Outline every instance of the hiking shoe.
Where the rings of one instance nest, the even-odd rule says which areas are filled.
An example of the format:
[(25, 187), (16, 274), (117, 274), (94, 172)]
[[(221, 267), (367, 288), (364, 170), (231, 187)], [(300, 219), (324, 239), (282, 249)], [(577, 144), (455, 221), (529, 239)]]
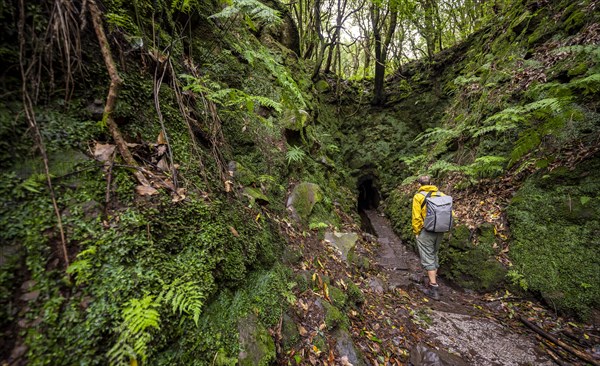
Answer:
[(433, 286), (434, 285), (429, 285), (429, 288), (427, 294), (429, 297), (436, 301), (439, 301), (440, 299), (439, 289), (439, 285)]

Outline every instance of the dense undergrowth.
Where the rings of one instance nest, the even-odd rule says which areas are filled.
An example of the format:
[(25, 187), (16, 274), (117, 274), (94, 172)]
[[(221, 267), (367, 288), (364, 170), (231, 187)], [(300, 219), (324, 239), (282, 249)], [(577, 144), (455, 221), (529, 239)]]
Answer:
[[(224, 7), (216, 3), (150, 1), (105, 2), (107, 29), (123, 83), (113, 115), (138, 163), (146, 168), (159, 194), (137, 195), (131, 166), (123, 163), (117, 154), (99, 159), (98, 150), (113, 140), (101, 114), (109, 81), (86, 11), (74, 5), (63, 11), (83, 14), (70, 18), (66, 34), (53, 34), (54, 1), (28, 5), (24, 10), (25, 56), (29, 63), (53, 61), (28, 87), (36, 99), (34, 114), (44, 142), (67, 243), (69, 266), (60, 252), (61, 242), (41, 159), (24, 121), (19, 78), (4, 77), (10, 101), (0, 111), (2, 150), (2, 246), (0, 291), (2, 338), (12, 337), (1, 348), (3, 358), (27, 364), (186, 364), (251, 364), (272, 362), (277, 355), (267, 328), (276, 326), (292, 296), (293, 283), (287, 270), (277, 263), (285, 245), (280, 226), (292, 225), (285, 216), (285, 197), (297, 182), (318, 182), (322, 198), (303, 217), (305, 227), (323, 228), (340, 221), (334, 213), (334, 201), (345, 211), (351, 206), (331, 154), (338, 148), (314, 129), (312, 85), (301, 63), (274, 31), (285, 22), (285, 15), (256, 1), (236, 2)], [(18, 36), (19, 2), (2, 2), (2, 61), (4, 68), (18, 68), (19, 48), (14, 39)], [(81, 60), (71, 71), (65, 67), (64, 48), (41, 54), (36, 49), (47, 34), (69, 41), (78, 40), (78, 49), (69, 50)], [(318, 153), (324, 164), (311, 156), (308, 151)], [(63, 79), (68, 90), (66, 101), (61, 84)], [(240, 350), (264, 348), (240, 355)]]
[[(20, 78), (6, 72), (2, 78), (7, 103), (0, 106), (0, 215), (2, 252), (0, 258), (0, 323), (3, 357), (30, 364), (267, 364), (276, 358), (276, 348), (267, 329), (279, 326), (296, 287), (309, 287), (310, 279), (292, 276), (279, 259), (286, 249), (286, 230), (297, 227), (299, 241), (356, 217), (355, 184), (368, 175), (387, 198), (386, 209), (397, 230), (410, 239), (409, 190), (394, 188), (424, 172), (448, 180), (466, 205), (469, 194), (483, 192), (507, 175), (514, 184), (497, 206), (508, 205), (509, 232), (504, 208), (476, 217), (458, 217), (463, 226), (449, 242), (445, 264), (448, 277), (480, 290), (492, 290), (505, 280), (506, 265), (510, 265), (507, 277), (522, 289), (538, 292), (558, 309), (585, 315), (599, 303), (597, 174), (586, 174), (586, 167), (597, 167), (598, 105), (598, 30), (593, 1), (580, 4), (520, 4), (459, 46), (437, 55), (433, 64), (410, 63), (389, 80), (387, 87), (388, 101), (384, 107), (364, 108), (369, 98), (362, 85), (325, 78), (313, 84), (308, 66), (293, 53), (294, 39), (280, 29), (290, 27), (287, 15), (255, 1), (236, 1), (224, 6), (209, 1), (105, 1), (106, 28), (123, 83), (113, 115), (138, 163), (144, 167), (158, 194), (136, 195), (135, 168), (124, 163), (117, 153), (104, 158), (96, 155), (100, 146), (114, 142), (102, 113), (109, 81), (92, 28), (83, 9), (71, 8), (68, 32), (56, 35), (53, 0), (25, 6), (24, 49), (18, 48), (19, 1), (1, 1), (0, 64), (6, 70), (18, 69), (20, 57), (30, 66), (42, 63), (41, 73), (27, 78), (27, 88), (36, 101), (33, 110), (47, 153), (49, 168), (66, 237), (68, 267), (61, 253), (61, 240), (39, 150), (25, 120)], [(335, 307), (348, 308), (343, 291), (331, 286), (332, 305), (326, 303), (330, 329), (345, 328), (348, 319)], [(65, 51), (47, 38), (76, 43), (66, 65)], [(353, 284), (348, 284), (349, 303), (361, 303), (361, 291)], [(294, 195), (297, 223), (288, 214), (285, 200)], [(557, 253), (565, 253), (560, 263), (553, 262)]]

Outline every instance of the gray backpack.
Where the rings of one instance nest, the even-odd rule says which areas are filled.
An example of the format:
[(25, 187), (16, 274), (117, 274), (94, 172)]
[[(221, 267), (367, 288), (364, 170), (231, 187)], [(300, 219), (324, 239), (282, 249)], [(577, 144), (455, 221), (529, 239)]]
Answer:
[(432, 192), (419, 192), (425, 196), (425, 198), (421, 207), (426, 206), (426, 215), (424, 221), (424, 228), (426, 231), (439, 233), (450, 231), (453, 223), (452, 206), (452, 197), (447, 195), (443, 196), (432, 196)]

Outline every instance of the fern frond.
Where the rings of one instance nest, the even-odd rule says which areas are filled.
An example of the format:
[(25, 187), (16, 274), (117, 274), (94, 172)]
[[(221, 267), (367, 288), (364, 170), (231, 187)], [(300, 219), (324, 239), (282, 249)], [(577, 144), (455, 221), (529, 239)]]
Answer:
[(160, 304), (154, 301), (153, 296), (145, 296), (142, 300), (132, 299), (127, 307), (122, 312), (125, 324), (131, 334), (137, 334), (143, 332), (148, 328), (160, 328), (160, 315), (156, 309)]
[(473, 163), (461, 169), (469, 176), (475, 178), (491, 178), (500, 174), (504, 171), (504, 165), (507, 159), (505, 157), (495, 156), (483, 156), (477, 158)]
[(252, 22), (267, 26), (279, 26), (283, 21), (279, 13), (279, 12), (256, 0), (233, 0), (231, 4), (219, 12), (210, 16), (209, 18), (226, 19), (234, 18), (239, 16), (243, 18), (248, 17)]
[(432, 174), (439, 175), (448, 172), (456, 171), (460, 170), (460, 167), (444, 160), (437, 160), (436, 162), (431, 165), (428, 169), (428, 171)]
[(119, 364), (126, 364), (132, 359), (141, 358), (144, 362), (147, 358), (147, 344), (151, 341), (152, 337), (150, 330), (152, 328), (160, 329), (160, 314), (156, 309), (160, 307), (160, 303), (156, 302), (153, 296), (148, 295), (141, 299), (132, 299), (122, 311), (123, 321), (118, 339), (116, 343), (107, 354), (112, 365)]
[(305, 158), (306, 154), (300, 147), (296, 146), (288, 146), (288, 150), (286, 154), (286, 157), (288, 164), (299, 162), (300, 162)]
[(511, 166), (528, 153), (534, 148), (538, 146), (541, 142), (541, 138), (538, 132), (534, 129), (535, 130), (530, 130), (523, 134), (516, 143), (514, 148), (511, 153), (511, 158), (509, 164)]
[(572, 88), (581, 90), (585, 94), (594, 94), (600, 92), (600, 73), (596, 73), (589, 76), (585, 78), (573, 81), (567, 85)]
[(184, 280), (180, 278), (174, 280), (171, 284), (167, 285), (158, 297), (157, 302), (163, 303), (169, 305), (172, 309), (173, 313), (185, 314), (191, 316), (197, 326), (200, 317), (206, 296), (206, 294), (195, 281), (190, 281), (184, 282)]
[(476, 132), (471, 136), (475, 138), (492, 132), (501, 133), (515, 129), (518, 125), (514, 122), (509, 120), (506, 120), (489, 126), (479, 127), (475, 129)]
[(563, 105), (566, 100), (563, 98), (546, 98), (528, 104), (520, 108), (524, 113), (528, 113), (539, 110), (546, 109), (551, 113), (557, 113), (561, 111)]

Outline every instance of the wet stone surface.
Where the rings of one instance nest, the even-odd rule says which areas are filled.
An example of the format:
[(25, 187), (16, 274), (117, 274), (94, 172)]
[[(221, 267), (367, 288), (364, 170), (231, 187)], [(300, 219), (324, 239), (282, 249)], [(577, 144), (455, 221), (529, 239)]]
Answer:
[[(437, 280), (440, 285), (441, 301), (427, 301), (427, 320), (421, 323), (429, 337), (429, 341), (438, 346), (440, 352), (420, 350), (421, 354), (411, 357), (411, 361), (421, 359), (420, 365), (436, 365), (459, 364), (459, 360), (463, 360), (465, 365), (490, 366), (503, 365), (509, 366), (526, 365), (554, 365), (550, 359), (539, 351), (534, 337), (526, 333), (520, 333), (491, 319), (476, 308), (487, 305), (475, 293), (451, 286), (442, 277)], [(407, 291), (424, 290), (424, 279), (418, 255), (405, 246), (392, 230), (389, 221), (375, 210), (369, 210), (364, 212), (369, 219), (377, 237), (379, 247), (377, 263), (382, 271), (381, 277), (384, 282), (383, 288), (387, 291), (394, 291), (397, 287)], [(452, 356), (442, 357), (443, 350), (449, 351)], [(489, 305), (485, 307), (493, 311)], [(449, 363), (448, 359), (454, 360)]]

